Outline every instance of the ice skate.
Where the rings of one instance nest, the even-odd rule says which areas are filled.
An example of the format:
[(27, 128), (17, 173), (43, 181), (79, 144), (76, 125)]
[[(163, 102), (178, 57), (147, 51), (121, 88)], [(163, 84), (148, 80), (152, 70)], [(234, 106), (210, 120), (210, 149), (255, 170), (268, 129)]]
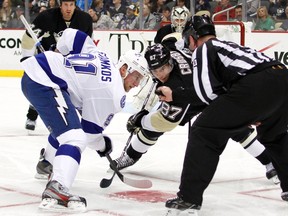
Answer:
[(86, 199), (82, 197), (68, 193), (68, 189), (62, 185), (58, 182), (54, 180), (55, 181), (48, 182), (46, 188), (42, 194), (42, 201), (39, 207), (41, 209), (53, 211), (58, 211), (77, 212), (82, 212), (86, 210), (87, 202), (86, 204)]
[[(136, 160), (128, 156), (129, 155), (125, 152), (123, 156), (121, 156), (118, 158), (114, 160), (115, 165), (117, 165), (118, 170), (121, 170), (130, 166), (134, 165), (139, 159)], [(113, 170), (110, 166), (111, 171)]]
[(46, 160), (44, 156), (45, 150), (43, 147), (40, 152), (40, 156), (38, 164), (37, 162), (35, 178), (38, 179), (43, 179), (47, 180), (51, 174), (52, 172), (53, 167), (51, 163)]
[(281, 183), (280, 182), (278, 178), (277, 173), (271, 161), (270, 163), (266, 165), (266, 176), (268, 180), (270, 180), (275, 184)]
[(36, 126), (36, 121), (29, 119), (27, 119), (25, 125), (25, 129), (32, 131), (34, 131)]
[(198, 213), (201, 207), (201, 206), (194, 204), (189, 203), (182, 200), (181, 198), (177, 197), (172, 199), (167, 200), (165, 205), (168, 209), (165, 214), (165, 216), (174, 216), (181, 215), (194, 216), (198, 216)]

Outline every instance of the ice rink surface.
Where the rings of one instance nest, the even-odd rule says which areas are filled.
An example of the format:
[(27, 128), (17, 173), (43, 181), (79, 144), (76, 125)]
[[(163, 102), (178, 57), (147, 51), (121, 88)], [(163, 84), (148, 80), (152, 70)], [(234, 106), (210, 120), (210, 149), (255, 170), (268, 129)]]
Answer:
[[(86, 197), (88, 206), (85, 213), (78, 213), (72, 215), (86, 216), (90, 215), (105, 216), (160, 216), (165, 214), (165, 202), (167, 198), (174, 197), (178, 189), (184, 153), (187, 140), (187, 126), (177, 128), (161, 137), (156, 145), (149, 150), (137, 164), (123, 172), (127, 177), (141, 179), (149, 179), (154, 183), (151, 189), (138, 189), (125, 185), (116, 176), (110, 187), (103, 189), (98, 185), (103, 177), (110, 178), (111, 174), (107, 173), (108, 165), (106, 158), (101, 158), (90, 149), (86, 149), (82, 155), (82, 159), (78, 174), (70, 192)], [(2, 102), (0, 115), (0, 216), (34, 216), (38, 215), (51, 216), (61, 216), (70, 214), (58, 212), (47, 212), (39, 210), (38, 206), (41, 201), (41, 194), (45, 188), (46, 182), (34, 178), (36, 166), (39, 156), (40, 149), (46, 146), (48, 132), (39, 118), (34, 134), (28, 134), (24, 127), (29, 104), (22, 94), (20, 86), (20, 78), (0, 78), (0, 97)], [(214, 178), (204, 195), (204, 203), (198, 216), (288, 216), (288, 203), (283, 202), (280, 197), (281, 191), (279, 187), (266, 179), (265, 174), (265, 168), (238, 144), (233, 142), (229, 142), (226, 149), (222, 155)], [(129, 113), (122, 112), (116, 115), (112, 122), (104, 132), (112, 138), (114, 145), (114, 150), (111, 155), (113, 159), (120, 155), (129, 136), (125, 126)]]

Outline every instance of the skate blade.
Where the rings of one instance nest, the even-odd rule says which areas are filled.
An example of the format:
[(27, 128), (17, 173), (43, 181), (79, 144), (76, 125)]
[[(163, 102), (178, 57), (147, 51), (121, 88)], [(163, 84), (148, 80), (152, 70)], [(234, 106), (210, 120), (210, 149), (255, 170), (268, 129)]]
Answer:
[(270, 179), (274, 184), (279, 184), (280, 182), (280, 181), (277, 175), (273, 177)]
[(67, 207), (63, 206), (64, 205), (59, 205), (57, 200), (56, 199), (46, 198), (44, 199), (43, 199), (39, 206), (40, 209), (42, 210), (54, 212), (58, 212), (75, 213), (82, 213), (86, 211), (86, 207), (84, 203), (75, 201), (72, 201), (68, 202)]
[(49, 175), (45, 174), (42, 174), (36, 173), (34, 177), (35, 178), (39, 180), (48, 180)]
[(166, 216), (198, 216), (198, 211), (194, 209), (188, 209), (184, 211), (183, 211), (176, 209), (168, 209), (165, 215)]

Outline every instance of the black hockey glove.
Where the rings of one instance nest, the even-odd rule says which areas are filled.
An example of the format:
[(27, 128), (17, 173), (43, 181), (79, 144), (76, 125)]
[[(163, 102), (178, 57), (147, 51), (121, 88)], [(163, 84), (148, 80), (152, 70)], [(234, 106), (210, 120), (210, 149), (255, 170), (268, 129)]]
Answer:
[(141, 119), (150, 112), (144, 109), (139, 112), (129, 117), (128, 121), (127, 122), (126, 127), (128, 131), (128, 132), (133, 133), (136, 128), (141, 127)]
[(51, 51), (55, 51), (57, 47), (57, 44), (56, 43), (51, 45), (50, 46), (49, 50)]
[(101, 151), (98, 150), (97, 153), (101, 156), (99, 157), (104, 157), (107, 155), (105, 154), (110, 154), (112, 152), (113, 148), (111, 139), (107, 136), (103, 136), (105, 143), (105, 150), (101, 152)]

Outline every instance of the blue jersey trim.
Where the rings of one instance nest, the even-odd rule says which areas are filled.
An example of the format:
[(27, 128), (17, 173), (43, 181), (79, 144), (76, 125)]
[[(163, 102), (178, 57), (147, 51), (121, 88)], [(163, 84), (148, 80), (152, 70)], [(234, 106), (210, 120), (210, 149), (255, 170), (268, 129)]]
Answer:
[(48, 141), (51, 145), (52, 146), (56, 149), (58, 149), (60, 144), (59, 143), (55, 138), (53, 138), (51, 134), (48, 136)]
[(96, 124), (83, 119), (82, 119), (81, 123), (83, 131), (87, 133), (94, 134), (98, 134), (102, 133), (104, 129), (98, 125)]
[(67, 91), (68, 87), (67, 83), (62, 79), (54, 75), (52, 72), (46, 57), (44, 53), (40, 53), (35, 57), (38, 63), (46, 73), (50, 80), (56, 84), (62, 89)]
[(69, 156), (76, 160), (78, 164), (80, 164), (81, 156), (80, 149), (75, 146), (73, 146), (68, 144), (65, 144), (61, 145), (58, 149), (56, 153), (56, 156)]
[(86, 39), (87, 35), (84, 33), (80, 31), (77, 31), (75, 37), (73, 45), (73, 50), (69, 53), (72, 54), (77, 54), (81, 53), (82, 49), (84, 45), (84, 43)]

